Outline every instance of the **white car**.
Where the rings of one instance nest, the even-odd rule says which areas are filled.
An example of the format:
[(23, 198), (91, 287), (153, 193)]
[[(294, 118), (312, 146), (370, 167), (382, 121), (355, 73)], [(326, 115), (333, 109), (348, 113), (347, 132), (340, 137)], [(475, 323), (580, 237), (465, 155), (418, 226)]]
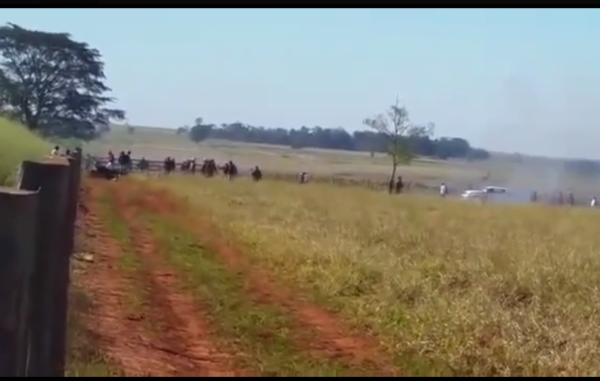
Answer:
[(465, 200), (480, 200), (495, 203), (506, 203), (517, 204), (530, 202), (530, 194), (526, 192), (512, 190), (504, 187), (496, 186), (488, 186), (480, 190), (467, 190), (460, 196)]

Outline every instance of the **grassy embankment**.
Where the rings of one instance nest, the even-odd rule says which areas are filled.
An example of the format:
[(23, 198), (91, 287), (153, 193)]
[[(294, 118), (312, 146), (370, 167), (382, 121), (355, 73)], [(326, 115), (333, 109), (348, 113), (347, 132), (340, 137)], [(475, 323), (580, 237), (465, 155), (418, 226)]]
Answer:
[(35, 159), (39, 158), (43, 155), (48, 154), (51, 146), (41, 138), (19, 125), (2, 118), (0, 118), (0, 185), (13, 185), (18, 166), (23, 160), (30, 159)]

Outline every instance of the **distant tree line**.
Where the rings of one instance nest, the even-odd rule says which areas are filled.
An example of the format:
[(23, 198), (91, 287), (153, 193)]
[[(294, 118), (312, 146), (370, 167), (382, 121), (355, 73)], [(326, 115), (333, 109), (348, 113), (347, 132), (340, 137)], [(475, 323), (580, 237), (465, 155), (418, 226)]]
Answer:
[[(270, 128), (249, 125), (239, 122), (218, 125), (204, 123), (202, 118), (197, 118), (193, 125), (177, 128), (177, 134), (188, 136), (193, 142), (200, 142), (208, 138), (219, 139), (242, 142), (269, 144), (288, 146), (294, 148), (321, 148), (354, 151), (379, 152), (390, 153), (390, 139), (384, 132), (372, 130), (357, 131), (350, 133), (342, 128), (307, 127), (303, 126), (298, 129)], [(472, 147), (466, 139), (451, 137), (433, 138), (425, 133), (399, 137), (408, 146), (415, 155), (431, 157), (442, 159), (461, 158), (472, 160), (484, 160), (490, 157), (489, 152), (483, 149)]]
[(597, 178), (600, 173), (600, 161), (595, 160), (581, 159), (568, 159), (564, 161), (564, 166), (566, 171), (577, 174), (584, 177), (592, 177)]

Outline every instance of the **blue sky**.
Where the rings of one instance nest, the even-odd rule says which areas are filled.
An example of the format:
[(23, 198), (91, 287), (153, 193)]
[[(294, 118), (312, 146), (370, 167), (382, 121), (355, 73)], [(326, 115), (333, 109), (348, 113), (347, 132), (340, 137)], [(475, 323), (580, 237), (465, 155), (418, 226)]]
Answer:
[(0, 22), (13, 22), (28, 28), (66, 32), (100, 50), (106, 60), (108, 81), (118, 99), (117, 105), (127, 111), (131, 124), (173, 127), (191, 123), (197, 115), (213, 123), (240, 121), (269, 127), (342, 126), (350, 130), (363, 128), (361, 120), (384, 110), (398, 95), (409, 109), (413, 122), (435, 122), (437, 136), (463, 136), (474, 144), (497, 150), (524, 152), (557, 156), (583, 156), (600, 157), (600, 133), (597, 110), (600, 100), (600, 9), (495, 10), (387, 9), (226, 10), (214, 9), (2, 9)]

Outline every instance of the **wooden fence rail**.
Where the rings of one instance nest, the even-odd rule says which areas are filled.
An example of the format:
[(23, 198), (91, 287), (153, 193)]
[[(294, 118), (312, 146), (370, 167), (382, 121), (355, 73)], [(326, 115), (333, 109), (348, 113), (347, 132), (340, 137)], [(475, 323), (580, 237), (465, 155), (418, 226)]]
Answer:
[[(368, 179), (360, 179), (335, 175), (320, 175), (318, 176), (311, 176), (310, 182), (321, 182), (334, 183), (341, 186), (350, 185), (355, 186), (359, 185), (373, 189), (387, 189), (387, 181), (380, 180), (380, 181)], [(263, 173), (264, 178), (268, 178), (287, 181), (298, 181), (298, 177), (299, 173), (264, 171)], [(159, 160), (147, 160), (149, 166), (147, 172), (155, 173), (164, 171), (164, 162)], [(94, 161), (104, 162), (107, 158), (96, 156), (92, 156), (88, 159), (91, 159), (90, 163)], [(138, 170), (139, 159), (132, 159), (132, 167), (134, 172)], [(241, 169), (241, 176), (250, 176), (250, 167)], [(417, 188), (423, 190), (427, 190), (431, 188), (421, 184), (412, 184)], [(200, 175), (199, 168), (196, 174)], [(176, 170), (179, 171), (179, 165)], [(382, 178), (387, 177), (384, 174)], [(87, 170), (91, 167), (87, 166)]]
[(70, 271), (70, 259), (74, 246), (75, 227), (80, 181), (82, 152), (78, 149), (72, 157), (49, 158), (38, 161), (26, 161), (22, 163), (19, 189), (0, 188), (0, 377), (63, 377), (65, 371), (68, 294)]

